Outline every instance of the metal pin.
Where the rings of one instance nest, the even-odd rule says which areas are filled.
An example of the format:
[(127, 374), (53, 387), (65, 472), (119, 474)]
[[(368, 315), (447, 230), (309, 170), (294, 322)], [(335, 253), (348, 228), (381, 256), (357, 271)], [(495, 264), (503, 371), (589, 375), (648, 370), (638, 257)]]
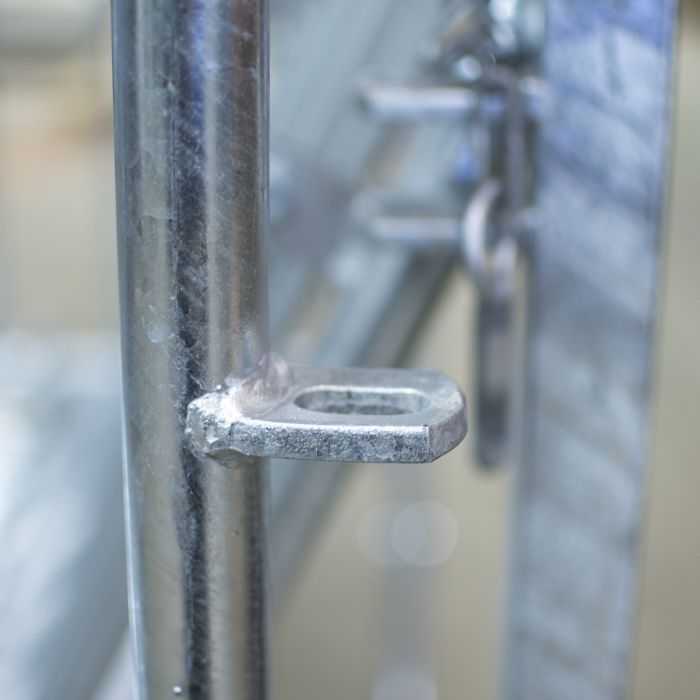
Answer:
[(360, 87), (360, 102), (374, 118), (384, 121), (423, 122), (448, 121), (457, 121), (467, 119), (478, 110), (479, 102), (477, 93), (463, 87), (441, 86), (411, 86), (389, 85), (376, 82), (364, 81)]

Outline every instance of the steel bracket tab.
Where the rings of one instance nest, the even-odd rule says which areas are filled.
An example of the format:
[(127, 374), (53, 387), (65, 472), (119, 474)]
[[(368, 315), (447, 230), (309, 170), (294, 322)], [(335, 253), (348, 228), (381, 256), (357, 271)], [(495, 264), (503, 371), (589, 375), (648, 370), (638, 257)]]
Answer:
[(397, 369), (318, 368), (288, 365), (279, 355), (270, 354), (262, 361), (254, 374), (205, 395), (190, 403), (187, 418), (187, 435), (194, 449), (225, 464), (227, 453), (242, 453), (250, 456), (342, 461), (410, 463), (432, 462), (458, 445), (467, 433), (467, 416), (464, 398), (457, 384), (440, 372)]

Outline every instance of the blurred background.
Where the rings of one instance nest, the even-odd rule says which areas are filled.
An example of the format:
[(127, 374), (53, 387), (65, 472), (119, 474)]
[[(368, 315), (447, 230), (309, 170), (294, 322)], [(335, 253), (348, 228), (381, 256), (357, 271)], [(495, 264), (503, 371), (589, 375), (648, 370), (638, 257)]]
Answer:
[[(130, 698), (121, 486), (118, 315), (108, 3), (91, 0), (0, 0), (0, 393), (0, 535), (4, 544), (0, 568), (0, 696), (17, 700), (56, 698), (111, 700)], [(473, 467), (469, 440), (433, 468), (371, 465), (341, 468), (311, 505), (291, 468), (279, 464), (273, 474), (273, 505), (280, 524), (301, 508), (314, 512), (295, 541), (272, 535), (276, 600), (273, 641), (274, 697), (394, 700), (483, 699), (497, 697), (511, 475), (508, 469), (488, 474)], [(318, 55), (300, 50), (296, 27), (319, 40), (324, 23), (341, 21), (349, 3), (278, 2), (272, 10), (273, 217), (284, 223), (291, 168), (302, 162), (304, 187), (323, 194), (325, 205), (311, 213), (302, 193), (297, 219), (272, 232), (273, 322), (277, 343), (290, 358), (338, 364), (398, 363), (447, 371), (472, 395), (470, 323), (474, 301), (469, 284), (442, 260), (419, 260), (378, 248), (357, 234), (348, 219), (349, 185), (367, 165), (374, 137), (350, 99), (354, 80), (377, 67), (400, 79), (415, 36), (436, 11), (433, 3), (411, 3), (411, 11), (388, 19), (386, 2), (347, 28), (355, 49), (335, 52), (321, 71)], [(698, 176), (700, 169), (700, 4), (686, 0), (681, 24), (673, 167), (666, 244), (667, 257), (659, 334), (648, 512), (633, 693), (638, 700), (694, 700), (700, 696), (700, 559), (695, 545), (700, 534), (697, 404), (700, 399), (700, 333), (697, 327), (700, 278), (693, 265), (700, 258)], [(398, 162), (449, 151), (455, 135), (427, 128), (409, 143), (399, 134), (372, 168), (378, 183), (397, 178)], [(433, 174), (429, 168), (403, 185), (428, 197)], [(310, 218), (326, 238), (302, 240)], [(370, 38), (384, 26), (381, 51)], [(368, 292), (367, 277), (380, 281)]]

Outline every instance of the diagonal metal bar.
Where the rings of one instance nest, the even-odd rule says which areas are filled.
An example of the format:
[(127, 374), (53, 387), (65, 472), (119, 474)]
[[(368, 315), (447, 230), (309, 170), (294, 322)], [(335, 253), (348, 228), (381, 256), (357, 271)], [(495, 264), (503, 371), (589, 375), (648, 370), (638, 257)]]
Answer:
[(552, 100), (542, 126), (537, 199), (542, 223), (533, 240), (523, 415), (525, 426), (516, 489), (511, 551), (511, 587), (504, 696), (516, 700), (620, 700), (627, 696), (637, 590), (636, 577), (640, 545), (647, 465), (653, 350), (661, 260), (661, 226), (667, 175), (668, 128), (676, 0), (620, 3), (549, 0), (549, 33), (544, 53), (544, 77)]

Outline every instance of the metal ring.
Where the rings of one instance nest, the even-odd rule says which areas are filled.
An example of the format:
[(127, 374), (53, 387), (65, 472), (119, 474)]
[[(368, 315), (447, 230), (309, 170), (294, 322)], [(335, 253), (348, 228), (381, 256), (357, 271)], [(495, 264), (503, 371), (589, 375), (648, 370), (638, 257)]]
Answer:
[(502, 192), (502, 184), (494, 179), (488, 179), (480, 185), (466, 208), (461, 224), (461, 245), (463, 258), (468, 271), (482, 291), (493, 290), (495, 284), (501, 287), (513, 276), (517, 260), (517, 244), (512, 236), (503, 236), (492, 247), (487, 244), (488, 225), (492, 221), (495, 209)]

